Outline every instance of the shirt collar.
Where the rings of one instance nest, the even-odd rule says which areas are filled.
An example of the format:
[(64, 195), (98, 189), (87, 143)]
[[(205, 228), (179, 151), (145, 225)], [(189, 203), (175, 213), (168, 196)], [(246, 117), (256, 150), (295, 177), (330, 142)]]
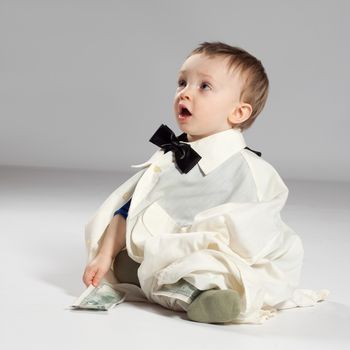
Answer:
[(190, 145), (202, 158), (199, 160), (198, 164), (201, 169), (206, 175), (218, 167), (229, 158), (242, 149), (246, 147), (246, 144), (241, 129), (231, 128), (202, 138), (195, 141), (189, 142), (186, 133), (183, 133), (178, 136), (178, 140)]
[[(241, 129), (235, 129), (231, 128), (205, 137), (195, 141), (189, 142), (186, 133), (183, 133), (177, 136), (178, 140), (190, 145), (201, 157), (198, 163), (199, 166), (206, 176), (208, 174), (219, 166), (229, 158), (242, 149), (246, 147), (246, 144)], [(156, 159), (164, 154), (163, 149), (158, 149), (147, 161), (141, 164), (131, 165), (134, 168), (140, 168), (148, 166)]]

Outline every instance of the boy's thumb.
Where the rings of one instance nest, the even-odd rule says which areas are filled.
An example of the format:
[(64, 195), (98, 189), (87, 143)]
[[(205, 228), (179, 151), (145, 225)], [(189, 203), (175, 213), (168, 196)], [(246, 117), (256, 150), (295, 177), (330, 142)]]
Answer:
[(99, 285), (101, 277), (101, 273), (100, 270), (99, 270), (94, 277), (93, 282), (92, 282), (95, 287), (97, 287)]

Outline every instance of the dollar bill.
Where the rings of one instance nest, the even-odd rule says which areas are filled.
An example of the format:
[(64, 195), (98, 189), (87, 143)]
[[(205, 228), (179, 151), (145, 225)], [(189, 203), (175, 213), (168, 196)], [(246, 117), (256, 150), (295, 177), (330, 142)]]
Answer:
[(76, 310), (80, 310), (84, 309), (89, 310), (103, 311), (107, 311), (114, 307), (125, 300), (126, 296), (125, 292), (118, 291), (114, 289), (106, 282), (102, 282), (101, 284), (96, 287), (91, 284), (76, 300), (71, 306), (70, 304), (70, 309)]
[(196, 287), (185, 280), (181, 278), (180, 280), (175, 283), (171, 284), (166, 284), (162, 285), (160, 289), (158, 291), (154, 292), (154, 294), (167, 296), (178, 299), (188, 304), (190, 303), (203, 291), (196, 288)]

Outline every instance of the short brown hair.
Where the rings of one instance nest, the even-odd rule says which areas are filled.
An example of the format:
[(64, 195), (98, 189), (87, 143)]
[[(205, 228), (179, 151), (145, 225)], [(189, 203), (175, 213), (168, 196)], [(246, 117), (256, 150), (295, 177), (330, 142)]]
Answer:
[(186, 58), (188, 58), (193, 55), (202, 53), (210, 57), (219, 55), (229, 58), (228, 69), (237, 69), (242, 76), (243, 80), (242, 90), (240, 96), (240, 101), (248, 103), (252, 106), (252, 113), (247, 120), (232, 127), (237, 127), (237, 126), (243, 130), (249, 128), (256, 118), (264, 108), (268, 96), (269, 88), (269, 81), (266, 73), (261, 61), (240, 47), (231, 46), (225, 43), (218, 41), (214, 42), (203, 42), (189, 54)]

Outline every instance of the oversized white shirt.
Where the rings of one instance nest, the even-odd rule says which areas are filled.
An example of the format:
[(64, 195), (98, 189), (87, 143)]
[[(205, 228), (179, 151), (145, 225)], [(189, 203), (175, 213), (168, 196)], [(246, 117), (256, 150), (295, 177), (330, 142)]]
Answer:
[(180, 173), (176, 166), (173, 152), (156, 151), (148, 161), (131, 167), (143, 168), (120, 186), (107, 198), (86, 226), (85, 233), (89, 261), (96, 255), (102, 234), (116, 211), (131, 198), (131, 202), (126, 223), (126, 247), (129, 257), (141, 264), (137, 271), (141, 287), (118, 282), (111, 269), (104, 278), (117, 289), (125, 291), (129, 300), (147, 300), (177, 311), (186, 310), (186, 306), (181, 300), (158, 291), (165, 285), (175, 283), (182, 278), (201, 290), (216, 288), (238, 290), (242, 301), (242, 310), (235, 323), (260, 323), (274, 315), (277, 310), (299, 306), (310, 306), (327, 297), (328, 290), (315, 291), (298, 288), (303, 259), (303, 246), (300, 238), (282, 219), (280, 213), (288, 197), (288, 189), (276, 170), (266, 161), (247, 148), (241, 129), (229, 129), (192, 142), (182, 141), (189, 144), (203, 158), (187, 173)]

